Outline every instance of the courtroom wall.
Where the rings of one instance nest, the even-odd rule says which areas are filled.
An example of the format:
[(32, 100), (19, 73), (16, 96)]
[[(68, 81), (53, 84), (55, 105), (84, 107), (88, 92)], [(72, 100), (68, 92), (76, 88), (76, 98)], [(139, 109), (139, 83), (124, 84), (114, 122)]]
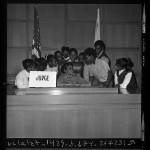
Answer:
[[(42, 52), (42, 58), (47, 54), (53, 53), (57, 50), (60, 50), (62, 46), (67, 46), (76, 48), (79, 52), (83, 51), (88, 47), (94, 47), (94, 41), (95, 27), (97, 12), (97, 4), (37, 4), (38, 11), (40, 23), (41, 42)], [(101, 39), (105, 42), (106, 46), (106, 51), (111, 60), (112, 64), (112, 69), (114, 73), (114, 66), (116, 58), (126, 57), (130, 57), (135, 64), (133, 70), (135, 71), (139, 86), (141, 85), (141, 51), (142, 46), (141, 35), (141, 4), (100, 4), (100, 13), (101, 35)], [(34, 4), (8, 4), (7, 7), (7, 74), (8, 80), (13, 80), (18, 72), (23, 68), (21, 63), (23, 59), (27, 58), (31, 58), (31, 51), (33, 35), (34, 11)]]

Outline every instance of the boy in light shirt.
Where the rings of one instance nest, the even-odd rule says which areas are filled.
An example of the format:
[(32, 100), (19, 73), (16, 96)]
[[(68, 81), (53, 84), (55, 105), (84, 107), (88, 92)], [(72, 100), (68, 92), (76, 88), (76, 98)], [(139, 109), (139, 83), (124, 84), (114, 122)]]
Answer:
[(30, 71), (34, 71), (35, 69), (35, 62), (31, 59), (26, 59), (22, 61), (22, 66), (23, 64), (24, 69), (20, 71), (17, 75), (15, 80), (15, 84), (17, 87), (18, 88), (28, 88), (29, 86), (29, 77)]
[(97, 55), (96, 51), (92, 48), (86, 48), (84, 52), (85, 56), (85, 60), (84, 73), (84, 79), (91, 82), (91, 85), (95, 87), (112, 87), (113, 85), (113, 76), (110, 75), (111, 71), (110, 67), (109, 66), (107, 61), (102, 59), (98, 59), (97, 56)]

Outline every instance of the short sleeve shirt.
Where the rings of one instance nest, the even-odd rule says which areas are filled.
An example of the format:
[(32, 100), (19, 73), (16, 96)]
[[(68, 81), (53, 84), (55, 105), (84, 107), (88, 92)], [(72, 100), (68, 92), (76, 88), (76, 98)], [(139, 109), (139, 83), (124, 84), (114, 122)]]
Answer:
[(95, 64), (87, 65), (84, 66), (84, 79), (88, 81), (89, 81), (89, 77), (92, 76), (96, 77), (100, 82), (104, 82), (106, 81), (108, 76), (108, 72), (110, 69), (108, 64), (106, 60), (101, 59), (97, 59), (96, 57)]
[(15, 85), (19, 88), (28, 88), (29, 86), (29, 71), (28, 73), (25, 69), (21, 71), (17, 74), (15, 82)]

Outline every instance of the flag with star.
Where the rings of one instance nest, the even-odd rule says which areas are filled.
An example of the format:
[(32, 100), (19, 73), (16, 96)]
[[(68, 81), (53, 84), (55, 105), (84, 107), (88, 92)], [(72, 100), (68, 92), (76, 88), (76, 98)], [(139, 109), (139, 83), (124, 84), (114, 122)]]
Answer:
[(34, 5), (34, 27), (33, 40), (32, 47), (32, 51), (31, 58), (33, 59), (42, 57), (41, 56), (41, 49), (40, 34), (39, 21), (38, 10), (37, 12), (37, 7), (38, 6)]

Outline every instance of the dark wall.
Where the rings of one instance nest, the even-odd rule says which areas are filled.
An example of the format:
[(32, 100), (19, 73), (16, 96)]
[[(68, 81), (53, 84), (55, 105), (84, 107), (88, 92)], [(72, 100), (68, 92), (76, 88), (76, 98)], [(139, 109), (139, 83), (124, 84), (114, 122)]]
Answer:
[[(83, 50), (88, 47), (93, 47), (94, 43), (95, 26), (97, 13), (97, 4), (37, 4), (40, 22), (41, 42), (42, 50), (42, 54), (43, 58), (46, 54), (52, 53), (57, 50), (59, 50), (63, 46), (75, 47), (79, 52)], [(141, 4), (101, 4), (100, 7), (101, 29), (101, 39), (105, 42), (106, 46), (106, 51), (110, 58), (112, 63), (112, 69), (114, 72), (114, 66), (116, 58), (125, 57), (130, 57), (135, 65), (133, 69), (136, 74), (139, 86), (141, 85), (141, 19)], [(31, 57), (31, 50), (33, 34), (33, 28), (34, 4), (8, 4), (7, 9), (7, 68), (8, 80), (13, 80), (16, 75), (22, 68), (22, 60)]]

